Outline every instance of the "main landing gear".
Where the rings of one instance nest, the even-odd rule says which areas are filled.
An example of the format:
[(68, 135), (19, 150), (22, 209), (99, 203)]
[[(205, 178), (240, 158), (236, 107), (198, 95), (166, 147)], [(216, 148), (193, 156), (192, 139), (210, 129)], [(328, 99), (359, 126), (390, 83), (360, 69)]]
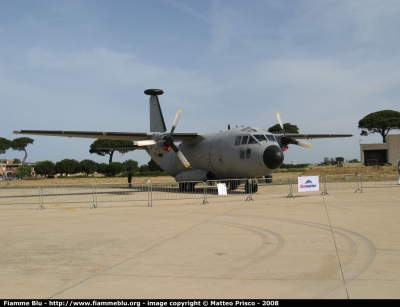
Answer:
[(194, 188), (196, 184), (196, 182), (183, 182), (179, 183), (179, 191), (182, 192), (194, 192)]
[(251, 181), (245, 183), (245, 192), (249, 194), (252, 193), (257, 193), (258, 191), (258, 185), (255, 181), (251, 180)]
[[(249, 194), (257, 193), (258, 191), (258, 185), (257, 181), (253, 179), (244, 181), (245, 180), (241, 180), (237, 179), (239, 180), (230, 180), (222, 181), (222, 183), (225, 183), (231, 192), (232, 191), (237, 190), (237, 189), (239, 185), (244, 183), (244, 188), (246, 193)], [(199, 182), (179, 182), (179, 191), (182, 192), (194, 192), (195, 190), (195, 185)], [(212, 185), (216, 183), (217, 182), (211, 181)]]
[(239, 184), (239, 180), (232, 180), (230, 181), (229, 182), (229, 189), (232, 191), (237, 189)]

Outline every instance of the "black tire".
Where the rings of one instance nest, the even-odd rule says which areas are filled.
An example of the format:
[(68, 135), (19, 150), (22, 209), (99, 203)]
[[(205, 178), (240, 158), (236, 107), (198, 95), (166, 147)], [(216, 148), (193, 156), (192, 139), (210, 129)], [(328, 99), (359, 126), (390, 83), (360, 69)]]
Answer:
[(181, 182), (183, 183), (179, 183), (179, 191), (182, 192), (194, 192), (194, 186), (197, 184), (194, 182)]
[(239, 184), (239, 181), (237, 180), (231, 180), (229, 183), (229, 187), (231, 191), (232, 189), (232, 191), (237, 189)]
[(194, 192), (194, 187), (196, 184), (197, 183), (190, 182), (188, 184), (187, 182), (185, 189), (186, 187), (186, 191), (190, 192)]
[(259, 184), (256, 183), (252, 184), (252, 187), (253, 191), (251, 192), (256, 193), (258, 192), (258, 185)]
[(249, 194), (250, 192), (253, 193), (257, 193), (258, 191), (258, 184), (254, 183), (250, 183), (248, 181), (245, 185), (245, 192)]

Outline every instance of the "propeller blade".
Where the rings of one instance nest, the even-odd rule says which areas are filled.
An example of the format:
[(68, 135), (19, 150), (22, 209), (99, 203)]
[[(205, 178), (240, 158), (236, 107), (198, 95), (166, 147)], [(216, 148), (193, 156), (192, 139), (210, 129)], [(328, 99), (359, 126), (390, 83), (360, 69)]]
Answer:
[(296, 145), (308, 148), (310, 148), (313, 146), (311, 145), (313, 144), (304, 142), (298, 141), (296, 141), (295, 145), (296, 143)]
[(182, 113), (182, 110), (179, 109), (175, 117), (172, 127), (170, 134), (172, 134), (174, 131), (177, 125), (179, 120)]
[(283, 136), (281, 139), (281, 141), (283, 145), (287, 145), (291, 144), (300, 146), (308, 148), (311, 148), (312, 146), (312, 144), (305, 142), (298, 141), (293, 138), (287, 137), (288, 136)]
[(181, 152), (182, 151), (178, 151), (177, 153), (176, 151), (177, 156), (185, 167), (185, 168), (189, 168), (190, 166), (190, 164)]
[(173, 142), (171, 146), (172, 148), (173, 149), (180, 160), (185, 167), (185, 168), (189, 168), (190, 166), (190, 164), (178, 148)]
[(146, 140), (142, 141), (138, 141), (137, 144), (139, 146), (147, 146), (156, 144), (156, 141), (154, 140)]
[(283, 131), (284, 129), (283, 124), (281, 119), (280, 112), (277, 112), (276, 115), (278, 119), (278, 121), (282, 129)]

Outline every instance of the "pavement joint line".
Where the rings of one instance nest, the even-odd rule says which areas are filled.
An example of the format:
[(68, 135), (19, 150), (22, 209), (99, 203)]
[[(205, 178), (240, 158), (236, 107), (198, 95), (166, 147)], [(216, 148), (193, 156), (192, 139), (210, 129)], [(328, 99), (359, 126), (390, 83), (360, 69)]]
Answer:
[(348, 299), (350, 299), (348, 291), (348, 286), (347, 288), (346, 280), (344, 276), (341, 260), (338, 251), (338, 247), (336, 241), (335, 236), (330, 219), (328, 210), (327, 205), (325, 200), (325, 196), (323, 194), (322, 198), (326, 214), (327, 219), (329, 224), (329, 226), (333, 240), (335, 248), (337, 258), (341, 274), (342, 278), (342, 280), (345, 290), (347, 298)]

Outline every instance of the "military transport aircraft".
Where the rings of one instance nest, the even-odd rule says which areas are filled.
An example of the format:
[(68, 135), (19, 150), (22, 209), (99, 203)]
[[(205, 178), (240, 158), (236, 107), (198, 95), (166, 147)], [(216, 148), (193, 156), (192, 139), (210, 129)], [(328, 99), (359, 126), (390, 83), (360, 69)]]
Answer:
[[(22, 130), (14, 131), (15, 134), (21, 134), (102, 139), (136, 141), (128, 148), (139, 149), (145, 149), (153, 160), (179, 183), (180, 190), (193, 190), (195, 183), (210, 180), (228, 180), (230, 189), (235, 190), (239, 184), (248, 180), (265, 176), (271, 178), (272, 172), (280, 167), (284, 160), (283, 151), (287, 150), (290, 144), (311, 148), (311, 144), (299, 141), (297, 139), (348, 137), (353, 136), (349, 134), (293, 134), (285, 133), (280, 115), (276, 113), (283, 133), (279, 134), (273, 134), (261, 128), (249, 126), (243, 126), (216, 133), (176, 133), (175, 130), (182, 112), (178, 110), (169, 133), (165, 124), (158, 97), (164, 93), (161, 89), (149, 89), (143, 92), (149, 96), (150, 114), (150, 132), (104, 132), (84, 131)], [(251, 188), (254, 193), (258, 190), (257, 182), (244, 184), (247, 193)], [(178, 146), (174, 142), (181, 142)]]

